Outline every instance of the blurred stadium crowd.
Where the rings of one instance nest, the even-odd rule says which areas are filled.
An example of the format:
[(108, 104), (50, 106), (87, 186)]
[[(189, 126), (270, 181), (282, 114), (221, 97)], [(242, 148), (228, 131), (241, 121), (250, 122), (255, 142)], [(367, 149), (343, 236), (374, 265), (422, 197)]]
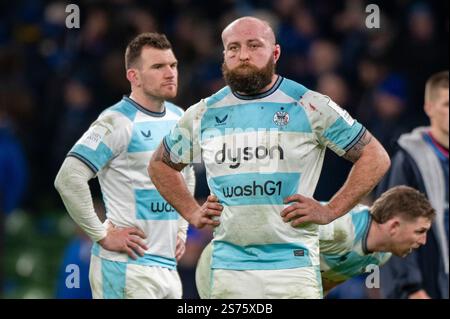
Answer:
[[(283, 55), (277, 66), (278, 73), (331, 97), (370, 130), (392, 155), (398, 135), (429, 122), (423, 111), (424, 84), (431, 74), (448, 68), (448, 1), (283, 0), (176, 0), (154, 1), (121, 0), (101, 1), (77, 1), (81, 12), (81, 28), (66, 29), (66, 1), (21, 0), (12, 2), (0, 1), (0, 210), (5, 227), (0, 239), (4, 241), (0, 271), (4, 297), (64, 297), (64, 271), (62, 258), (88, 262), (89, 246), (71, 223), (53, 186), (53, 180), (67, 152), (102, 110), (118, 101), (130, 89), (124, 70), (124, 49), (131, 38), (142, 32), (155, 31), (167, 33), (179, 62), (179, 94), (174, 102), (184, 108), (224, 86), (221, 73), (222, 51), (220, 32), (232, 19), (247, 15), (263, 17), (273, 25)], [(328, 152), (315, 197), (319, 200), (328, 200), (344, 182), (352, 164)], [(186, 298), (196, 298), (193, 276), (195, 264), (202, 248), (210, 240), (210, 231), (191, 231), (187, 252), (180, 265)], [(368, 29), (365, 25), (365, 6), (370, 3), (378, 4), (381, 12), (381, 29)], [(202, 168), (198, 167), (197, 196), (201, 202), (208, 192)], [(357, 285), (347, 288), (347, 297), (374, 297), (372, 292), (361, 292)]]

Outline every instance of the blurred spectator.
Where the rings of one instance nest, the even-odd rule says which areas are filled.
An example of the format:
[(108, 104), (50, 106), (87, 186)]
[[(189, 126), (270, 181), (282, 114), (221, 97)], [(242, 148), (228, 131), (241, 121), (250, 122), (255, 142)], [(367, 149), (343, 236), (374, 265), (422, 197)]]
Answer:
[(9, 214), (20, 205), (26, 186), (28, 170), (24, 154), (20, 143), (13, 134), (10, 122), (8, 120), (1, 104), (0, 105), (0, 194), (2, 194), (2, 205), (0, 209), (3, 213)]
[[(56, 298), (61, 299), (92, 299), (92, 293), (89, 281), (89, 271), (91, 254), (92, 242), (88, 236), (78, 227), (76, 229), (76, 237), (69, 242), (65, 249), (58, 276), (56, 294)], [(104, 204), (101, 198), (94, 195), (93, 198), (94, 208), (102, 223), (106, 218), (106, 214)], [(69, 264), (71, 267), (78, 266), (79, 285), (75, 287), (68, 287), (66, 281), (71, 274), (75, 274), (73, 268), (68, 268)], [(73, 285), (75, 279), (69, 278), (69, 282)]]
[(365, 281), (368, 274), (363, 274), (356, 277), (352, 278), (332, 289), (327, 295), (325, 299), (369, 299), (369, 289), (366, 288)]
[[(314, 196), (314, 199), (326, 201), (330, 199), (343, 185), (352, 167), (352, 163), (338, 156), (333, 152), (327, 151), (325, 153), (324, 166), (324, 171), (333, 172), (333, 174), (321, 174)], [(319, 77), (317, 91), (322, 93), (328, 96), (332, 99), (339, 105), (353, 116), (353, 109), (348, 86), (345, 80), (340, 76), (334, 73), (328, 73)]]
[(393, 145), (400, 135), (408, 130), (408, 123), (404, 116), (406, 112), (407, 98), (407, 90), (405, 81), (402, 76), (395, 74), (391, 74), (374, 90), (372, 105), (366, 105), (366, 117), (360, 120), (367, 122), (366, 126), (372, 133), (385, 147), (389, 154), (393, 154)]
[(391, 170), (378, 187), (379, 194), (396, 185), (408, 185), (417, 189), (426, 194), (436, 211), (436, 217), (427, 236), (427, 243), (416, 250), (404, 259), (393, 257), (381, 270), (381, 288), (385, 297), (392, 298), (418, 298), (422, 299), (433, 298), (449, 298), (449, 222), (448, 218), (449, 174), (449, 90), (449, 72), (445, 71), (434, 75), (427, 81), (425, 92), (425, 111), (431, 122), (431, 127), (420, 127), (407, 134), (402, 135), (398, 142), (398, 151), (392, 161)]
[(3, 194), (0, 190), (0, 298), (1, 300), (3, 296), (4, 284), (4, 273), (3, 264), (5, 259), (4, 258), (4, 248), (5, 228), (4, 222), (5, 218), (5, 214), (2, 210), (3, 204)]
[[(197, 264), (197, 262), (204, 248), (212, 239), (212, 231), (211, 227), (206, 227), (201, 229), (197, 229), (191, 226), (190, 225), (188, 232), (186, 247), (186, 251), (183, 257), (178, 264), (178, 269), (182, 283), (183, 289), (183, 298), (188, 299), (198, 299), (199, 297), (195, 284), (195, 271)], [(198, 200), (199, 204), (203, 204), (204, 200)]]
[[(56, 298), (61, 299), (92, 299), (92, 294), (89, 281), (89, 266), (91, 254), (92, 242), (82, 231), (79, 231), (77, 237), (71, 240), (69, 244), (65, 250), (63, 259), (58, 276)], [(68, 281), (73, 285), (78, 278), (79, 280), (78, 285), (72, 286), (67, 284)], [(67, 276), (74, 275), (73, 280)]]
[[(425, 83), (429, 75), (448, 67), (448, 43), (438, 40), (438, 35), (436, 27), (438, 25), (436, 17), (438, 11), (432, 11), (431, 7), (432, 3), (418, 2), (414, 2), (408, 9), (406, 34), (401, 37), (397, 51), (397, 56), (396, 63), (401, 69), (407, 77), (411, 84), (411, 98), (413, 102), (410, 107), (412, 111), (410, 115), (413, 121), (418, 122), (418, 114), (421, 114), (423, 95), (423, 83)], [(443, 61), (447, 61), (441, 67), (430, 61)], [(424, 125), (427, 121), (424, 121), (420, 124)], [(448, 14), (447, 16), (447, 25), (448, 23)]]
[(56, 175), (56, 170), (63, 161), (70, 149), (80, 136), (86, 131), (89, 126), (98, 115), (95, 109), (93, 109), (93, 98), (89, 83), (80, 76), (78, 77), (73, 77), (66, 82), (63, 93), (63, 113), (56, 129), (56, 137), (54, 145), (52, 166), (55, 170), (52, 175)]

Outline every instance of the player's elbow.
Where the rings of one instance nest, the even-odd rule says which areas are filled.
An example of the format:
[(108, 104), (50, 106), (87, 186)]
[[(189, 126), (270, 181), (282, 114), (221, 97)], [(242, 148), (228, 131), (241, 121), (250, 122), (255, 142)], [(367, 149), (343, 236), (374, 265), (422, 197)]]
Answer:
[(155, 152), (151, 158), (148, 165), (147, 169), (149, 176), (154, 183), (154, 179), (157, 178), (158, 171), (159, 173), (163, 167), (160, 166), (165, 164), (157, 157), (157, 153)]
[(384, 176), (389, 169), (391, 165), (391, 161), (390, 157), (385, 149), (382, 147), (381, 153), (379, 157), (379, 159), (380, 173)]
[(376, 140), (368, 145), (363, 154), (365, 158), (364, 162), (369, 163), (373, 172), (380, 176), (384, 176), (390, 167), (391, 161), (389, 155), (383, 146)]
[(70, 183), (70, 179), (68, 173), (67, 175), (67, 170), (64, 165), (63, 165), (59, 171), (54, 181), (54, 186), (55, 188), (62, 197), (68, 188), (66, 184)]

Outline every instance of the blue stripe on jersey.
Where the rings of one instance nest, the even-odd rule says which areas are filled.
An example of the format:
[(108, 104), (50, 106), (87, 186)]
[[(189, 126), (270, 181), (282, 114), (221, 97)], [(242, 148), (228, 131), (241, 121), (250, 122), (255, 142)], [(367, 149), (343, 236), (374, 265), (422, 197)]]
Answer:
[(148, 254), (144, 254), (144, 256), (143, 257), (139, 256), (138, 255), (136, 260), (129, 258), (128, 261), (129, 264), (135, 264), (145, 266), (156, 266), (166, 268), (173, 270), (177, 269), (176, 268), (177, 263), (175, 258), (170, 258), (154, 255)]
[(324, 137), (342, 149), (346, 149), (347, 146), (352, 143), (359, 134), (364, 128), (360, 123), (355, 121), (355, 123), (351, 126), (340, 116), (324, 133)]
[(135, 189), (136, 211), (136, 218), (139, 220), (178, 220), (179, 216), (175, 209), (167, 203), (157, 190), (153, 189)]
[[(262, 128), (265, 131), (276, 129), (285, 132), (303, 132), (310, 133), (312, 132), (309, 120), (303, 108), (298, 106), (297, 102), (285, 103), (276, 103), (261, 102), (257, 103), (252, 103), (233, 105), (217, 108), (208, 108), (201, 120), (201, 129), (202, 139), (213, 136), (237, 133), (233, 130), (257, 131)], [(274, 119), (277, 117), (277, 112), (286, 112), (289, 117), (287, 124), (283, 125), (277, 125)], [(286, 116), (281, 119), (287, 120)]]
[(213, 105), (214, 104), (219, 102), (224, 99), (227, 95), (231, 93), (231, 91), (229, 87), (228, 86), (223, 88), (216, 93), (206, 99), (206, 104), (208, 107)]
[(360, 241), (363, 237), (368, 231), (369, 223), (370, 219), (369, 216), (370, 214), (367, 208), (362, 211), (354, 212), (350, 212), (352, 218), (352, 222), (354, 227), (354, 232), (355, 236), (353, 245)]
[(289, 96), (295, 101), (299, 101), (300, 99), (308, 90), (307, 88), (291, 80), (284, 78), (279, 88), (282, 92)]
[(165, 135), (175, 126), (176, 122), (175, 120), (171, 121), (154, 121), (142, 122), (134, 123), (131, 140), (128, 146), (128, 152), (130, 153), (151, 151), (156, 149)]
[(353, 251), (348, 253), (340, 256), (338, 255), (322, 255), (326, 263), (331, 269), (327, 271), (326, 277), (330, 277), (332, 279), (336, 278), (344, 280), (360, 274), (364, 273), (368, 265), (379, 265), (381, 261), (373, 255), (367, 255), (363, 256)]
[(261, 173), (243, 173), (245, 174), (228, 175), (211, 178), (208, 183), (213, 194), (217, 196), (222, 204), (226, 206), (255, 205), (283, 205), (283, 199), (297, 193), (301, 174), (299, 173), (271, 173), (267, 174)]
[(122, 99), (122, 100), (113, 106), (108, 109), (108, 110), (112, 111), (116, 111), (122, 114), (127, 117), (130, 121), (134, 121), (137, 111), (136, 107), (135, 107), (129, 103), (124, 99)]
[(88, 161), (92, 165), (93, 165), (96, 171), (97, 172), (105, 166), (106, 164), (113, 156), (111, 149), (106, 146), (103, 142), (100, 142), (96, 150), (94, 150), (84, 145), (80, 144), (76, 144), (69, 153), (68, 155), (73, 155), (79, 158), (78, 156)]
[(181, 117), (183, 115), (183, 111), (177, 106), (176, 105), (169, 102), (165, 101), (164, 106), (172, 112)]
[(94, 242), (92, 246), (91, 251), (92, 255), (99, 257), (100, 255), (100, 245), (96, 242)]
[(102, 278), (103, 296), (104, 299), (125, 299), (126, 270), (126, 263), (122, 262), (112, 261), (104, 259), (101, 259)]
[(312, 265), (307, 248), (303, 245), (299, 243), (289, 243), (271, 244), (257, 245), (239, 246), (223, 241), (213, 241), (212, 268), (221, 269), (252, 270), (288, 269), (302, 267), (307, 267)]

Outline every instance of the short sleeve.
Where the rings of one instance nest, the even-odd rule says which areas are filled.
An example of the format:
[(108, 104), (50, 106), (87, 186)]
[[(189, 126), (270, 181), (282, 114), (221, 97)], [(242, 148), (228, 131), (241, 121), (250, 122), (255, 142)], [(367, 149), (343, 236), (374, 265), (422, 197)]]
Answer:
[(319, 144), (329, 148), (338, 155), (342, 156), (357, 143), (366, 131), (365, 127), (356, 120), (346, 111), (339, 106), (329, 97), (313, 91), (308, 91), (302, 98), (301, 102), (305, 107), (308, 112), (313, 129)]
[(123, 118), (119, 113), (107, 112), (106, 114), (102, 113), (100, 116), (89, 128), (77, 142), (69, 152), (67, 156), (72, 156), (78, 158), (91, 168), (94, 173), (98, 173), (103, 168), (115, 157), (124, 150), (129, 138), (127, 132), (128, 120)]
[(179, 120), (175, 126), (168, 135), (165, 136), (163, 140), (163, 144), (166, 150), (170, 153), (172, 161), (176, 163), (190, 164), (197, 158), (200, 156), (200, 124), (202, 115), (206, 109), (206, 105), (202, 102), (200, 102), (190, 107)]

